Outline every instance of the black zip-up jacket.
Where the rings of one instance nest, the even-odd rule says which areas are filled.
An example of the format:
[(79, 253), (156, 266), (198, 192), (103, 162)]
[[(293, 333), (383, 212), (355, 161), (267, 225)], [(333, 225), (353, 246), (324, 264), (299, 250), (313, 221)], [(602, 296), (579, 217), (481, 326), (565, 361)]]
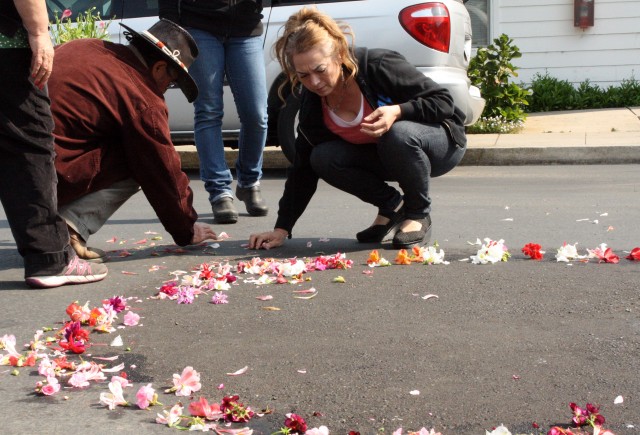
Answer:
[[(400, 54), (394, 51), (383, 49), (368, 49), (362, 47), (355, 50), (355, 55), (358, 62), (358, 72), (356, 80), (362, 93), (374, 110), (383, 105), (399, 105), (401, 112), (401, 119), (421, 123), (441, 123), (458, 147), (465, 148), (466, 140), (464, 122), (465, 116), (461, 110), (454, 105), (453, 99), (449, 91), (421, 73)], [(279, 202), (278, 216), (275, 227), (287, 230), (290, 236), (294, 224), (306, 208), (316, 190), (319, 177), (313, 170), (310, 163), (311, 151), (315, 145), (340, 138), (326, 127), (323, 120), (321, 99), (318, 95), (303, 88), (299, 116), (298, 134), (295, 145), (296, 152), (293, 164), (289, 167), (283, 195)]]
[(262, 18), (262, 0), (159, 0), (159, 17), (168, 19), (185, 27), (191, 27), (207, 31), (214, 35), (224, 37), (235, 37), (258, 36), (263, 33)]

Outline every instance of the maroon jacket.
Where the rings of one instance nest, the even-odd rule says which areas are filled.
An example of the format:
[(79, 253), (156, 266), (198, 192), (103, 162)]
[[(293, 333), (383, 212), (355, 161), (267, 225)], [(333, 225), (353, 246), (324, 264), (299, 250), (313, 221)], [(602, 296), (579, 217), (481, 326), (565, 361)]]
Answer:
[(145, 66), (127, 46), (94, 39), (82, 39), (65, 43), (56, 48), (53, 72), (48, 83), (55, 126), (54, 130), (56, 158), (55, 164), (58, 176), (58, 202), (63, 205), (87, 194), (110, 186), (115, 182), (132, 177), (138, 182), (164, 227), (179, 245), (188, 245), (193, 237), (193, 225), (197, 219), (197, 214), (192, 205), (193, 197), (188, 178), (182, 170), (179, 156), (171, 140), (168, 119), (168, 111), (163, 95)]

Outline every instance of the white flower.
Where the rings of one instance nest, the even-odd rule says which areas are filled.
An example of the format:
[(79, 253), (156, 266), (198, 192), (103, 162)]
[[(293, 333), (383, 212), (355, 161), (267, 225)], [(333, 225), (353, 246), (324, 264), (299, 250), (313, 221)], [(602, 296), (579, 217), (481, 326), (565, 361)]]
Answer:
[[(473, 264), (481, 264), (496, 263), (502, 261), (507, 261), (510, 256), (508, 249), (504, 244), (504, 240), (495, 241), (485, 237), (485, 242), (477, 252), (476, 256), (471, 256), (470, 258)], [(475, 244), (481, 244), (479, 238)]]
[(512, 435), (510, 431), (503, 425), (500, 425), (492, 431), (491, 432), (487, 431), (485, 431), (487, 435)]
[(438, 251), (435, 246), (430, 246), (426, 247), (420, 247), (420, 255), (423, 259), (423, 264), (444, 264), (446, 265), (450, 263), (444, 260), (445, 254), (443, 250), (441, 249)]
[(307, 269), (304, 262), (300, 260), (293, 260), (289, 262), (285, 262), (280, 264), (280, 271), (283, 276), (296, 276), (302, 273)]
[(576, 244), (571, 245), (566, 243), (557, 250), (556, 258), (557, 262), (568, 262), (574, 260), (586, 258), (586, 255), (579, 255), (577, 251)]

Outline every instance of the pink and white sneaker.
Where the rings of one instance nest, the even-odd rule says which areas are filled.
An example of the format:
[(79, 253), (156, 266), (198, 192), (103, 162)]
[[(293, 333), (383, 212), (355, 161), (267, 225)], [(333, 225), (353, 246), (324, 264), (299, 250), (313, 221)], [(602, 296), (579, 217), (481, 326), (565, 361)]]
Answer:
[(27, 277), (25, 281), (27, 285), (37, 288), (49, 288), (61, 286), (69, 284), (78, 284), (89, 283), (99, 281), (105, 278), (108, 272), (107, 266), (100, 264), (90, 263), (76, 256), (67, 265), (58, 275), (39, 276)]

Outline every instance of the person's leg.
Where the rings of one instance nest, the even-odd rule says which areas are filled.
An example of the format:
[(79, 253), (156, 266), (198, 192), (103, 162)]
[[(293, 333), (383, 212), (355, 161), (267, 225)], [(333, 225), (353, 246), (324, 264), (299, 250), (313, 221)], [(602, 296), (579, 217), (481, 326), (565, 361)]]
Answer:
[(378, 153), (383, 164), (391, 179), (397, 181), (404, 194), (405, 204), (405, 215), (409, 218), (421, 219), (428, 215), (431, 209), (431, 201), (429, 195), (429, 179), (444, 174), (454, 168), (461, 161), (465, 150), (456, 146), (441, 125), (437, 124), (426, 125), (407, 121), (399, 121), (394, 124), (390, 130), (378, 140)]
[(77, 232), (82, 238), (86, 242), (92, 234), (96, 233), (115, 212), (132, 196), (140, 190), (139, 184), (134, 179), (127, 179), (115, 183), (108, 188), (90, 193), (69, 203), (59, 207), (59, 213), (66, 222), (68, 226)]
[(236, 196), (245, 203), (249, 214), (255, 216), (265, 216), (268, 212), (268, 208), (261, 195), (259, 184), (262, 174), (263, 153), (267, 134), (267, 88), (262, 37), (234, 37), (225, 42), (225, 62), (226, 74), (233, 94), (241, 125), (238, 146), (238, 157), (235, 165), (237, 180)]
[(238, 159), (236, 163), (236, 172), (239, 187), (246, 188), (259, 184), (262, 173), (263, 152), (266, 140), (267, 130), (267, 90), (262, 37), (229, 38), (226, 44), (226, 72), (241, 123)]
[(198, 45), (199, 55), (188, 70), (199, 88), (198, 98), (194, 101), (194, 129), (195, 141), (200, 161), (200, 175), (209, 194), (209, 200), (212, 205), (224, 197), (232, 198), (231, 184), (232, 180), (231, 172), (226, 163), (222, 135), (224, 70), (225, 54), (224, 46), (221, 40), (208, 32), (197, 29), (189, 28), (189, 31)]
[(324, 181), (340, 190), (347, 192), (378, 208), (378, 214), (383, 216), (390, 217), (395, 213), (402, 202), (402, 196), (396, 189), (385, 182), (388, 178), (376, 151), (375, 144), (356, 145), (340, 140), (318, 144), (313, 150), (311, 156), (311, 164), (313, 169)]
[(401, 247), (407, 247), (424, 240), (431, 226), (430, 216), (431, 202), (429, 195), (429, 179), (447, 173), (459, 163), (464, 155), (465, 149), (457, 146), (440, 124), (423, 124), (407, 121), (399, 121), (394, 124), (390, 130), (378, 140), (378, 154), (392, 180), (397, 181), (404, 193), (404, 206), (406, 219), (401, 228), (394, 238), (394, 245)]
[(69, 246), (69, 237), (66, 226), (57, 213), (56, 175), (54, 165), (53, 124), (47, 91), (36, 88), (28, 78), (30, 73), (31, 51), (27, 49), (0, 50), (4, 61), (0, 63), (0, 71), (5, 85), (0, 88), (0, 181), (0, 197), (19, 252), (25, 262), (25, 277), (41, 274), (57, 273), (63, 270), (73, 254)]
[(18, 49), (0, 50), (3, 60), (0, 64), (0, 73), (6, 86), (0, 87), (0, 174), (0, 198), (19, 252), (24, 257), (25, 273), (25, 282), (32, 287), (54, 287), (71, 283), (94, 282), (103, 279), (107, 274), (107, 268), (101, 265), (92, 266), (78, 259), (69, 244), (69, 236), (66, 225), (58, 214), (57, 205), (57, 177), (54, 164), (53, 122), (47, 90), (35, 87), (29, 78), (30, 74), (31, 51)]

